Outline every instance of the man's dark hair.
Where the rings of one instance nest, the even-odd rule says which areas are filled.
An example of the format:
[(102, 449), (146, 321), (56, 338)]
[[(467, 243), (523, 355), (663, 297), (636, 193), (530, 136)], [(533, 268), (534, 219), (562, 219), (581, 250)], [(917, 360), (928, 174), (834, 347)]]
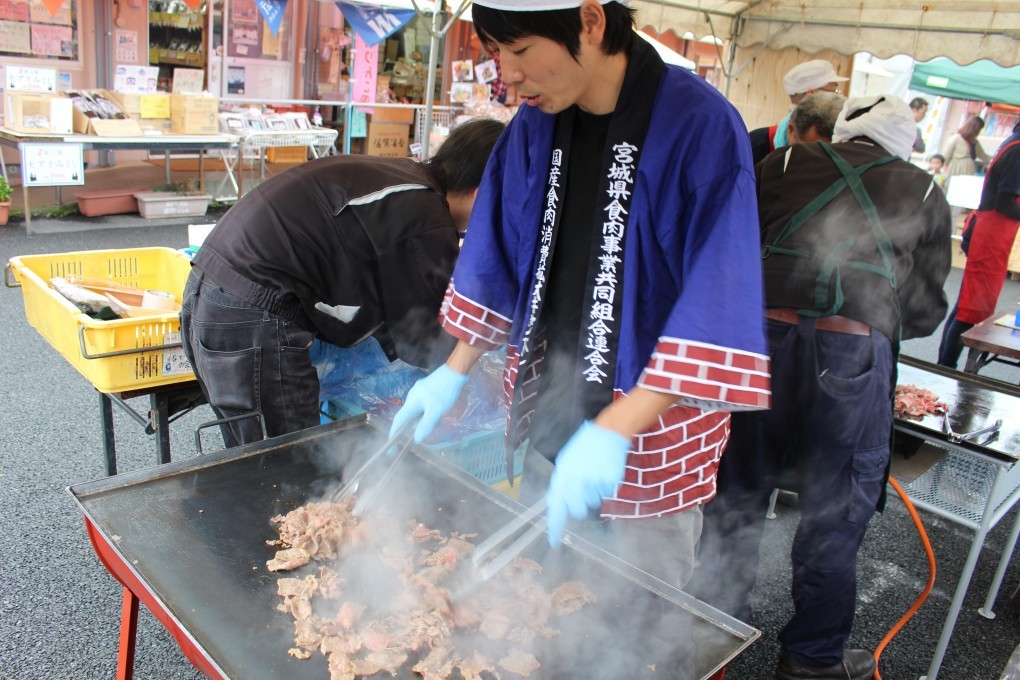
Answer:
[(481, 181), (488, 158), (498, 138), (505, 128), (505, 123), (492, 119), (476, 119), (465, 122), (453, 129), (446, 140), (426, 165), (444, 193), (464, 193), (472, 191), (478, 187)]
[(803, 138), (813, 127), (819, 136), (826, 140), (831, 140), (836, 120), (845, 103), (846, 99), (843, 95), (822, 91), (806, 95), (792, 112), (790, 121), (798, 136)]
[(916, 97), (910, 101), (909, 106), (912, 110), (917, 111), (929, 106), (929, 102), (925, 99), (920, 97)]
[[(472, 6), (472, 17), (476, 32), (483, 43), (495, 43), (508, 44), (526, 37), (540, 37), (549, 39), (564, 46), (576, 61), (580, 51), (580, 37), (582, 26), (579, 8), (541, 11), (503, 11), (477, 5)], [(603, 5), (606, 18), (606, 28), (602, 46), (603, 54), (612, 55), (625, 51), (632, 40), (635, 10), (614, 1)]]

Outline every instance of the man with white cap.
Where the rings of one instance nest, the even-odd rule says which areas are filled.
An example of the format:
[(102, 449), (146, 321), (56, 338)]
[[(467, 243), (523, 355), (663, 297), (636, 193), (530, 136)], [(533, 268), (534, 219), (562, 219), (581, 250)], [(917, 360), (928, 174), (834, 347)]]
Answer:
[(788, 134), (789, 123), (793, 110), (806, 95), (816, 92), (832, 92), (839, 93), (838, 83), (847, 81), (848, 78), (838, 75), (830, 62), (822, 59), (816, 59), (799, 64), (788, 71), (783, 80), (783, 87), (791, 102), (791, 112), (776, 125), (752, 130), (749, 134), (751, 138), (753, 162), (756, 164), (772, 151), (791, 144)]
[[(756, 578), (758, 553), (767, 506), (781, 467), (794, 466), (801, 518), (792, 549), (794, 615), (779, 635), (782, 651), (776, 675), (781, 680), (816, 678), (871, 679), (876, 664), (867, 649), (846, 649), (856, 605), (856, 557), (868, 523), (880, 503), (889, 461), (896, 359), (900, 340), (931, 335), (945, 316), (947, 305), (942, 287), (951, 265), (951, 214), (944, 196), (927, 173), (908, 162), (916, 131), (911, 111), (904, 101), (887, 95), (848, 100), (837, 119), (832, 143), (797, 144), (772, 155), (756, 167), (765, 289), (765, 312), (773, 374), (773, 400), (770, 412), (735, 414), (731, 441), (720, 466), (718, 496), (707, 507), (695, 594), (740, 618), (750, 620), (750, 593)], [(723, 593), (713, 584), (726, 583)]]
[(460, 342), (444, 366), (416, 384), (394, 421), (394, 429), (422, 415), (415, 437), (424, 437), (455, 400), (469, 368), (484, 350), (509, 345), (505, 386), (510, 402), (508, 452), (528, 441), (521, 499), (547, 498), (550, 543), (559, 544), (568, 518), (596, 520), (573, 528), (595, 528), (608, 547), (674, 585), (684, 585), (693, 567), (693, 549), (701, 528), (700, 505), (714, 496), (716, 467), (729, 435), (729, 411), (768, 407), (769, 377), (760, 317), (761, 273), (756, 241), (754, 183), (747, 137), (736, 110), (702, 79), (667, 64), (634, 33), (632, 10), (620, 2), (591, 0), (475, 0), (473, 22), (481, 40), (499, 50), (504, 78), (525, 101), (491, 156), (449, 292), (442, 324)]

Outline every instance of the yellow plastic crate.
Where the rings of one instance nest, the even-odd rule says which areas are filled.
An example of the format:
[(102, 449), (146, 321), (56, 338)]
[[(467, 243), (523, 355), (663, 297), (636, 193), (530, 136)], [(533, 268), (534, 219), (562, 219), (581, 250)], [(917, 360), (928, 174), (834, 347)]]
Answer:
[(127, 286), (171, 292), (180, 304), (191, 261), (182, 254), (169, 248), (115, 249), (15, 257), (10, 260), (6, 277), (8, 286), (12, 285), (11, 271), (22, 289), (27, 320), (43, 337), (101, 392), (112, 393), (140, 390), (195, 379), (180, 346), (180, 323), (176, 313), (103, 321), (94, 319), (81, 312), (48, 284), (50, 279), (75, 275), (108, 279)]

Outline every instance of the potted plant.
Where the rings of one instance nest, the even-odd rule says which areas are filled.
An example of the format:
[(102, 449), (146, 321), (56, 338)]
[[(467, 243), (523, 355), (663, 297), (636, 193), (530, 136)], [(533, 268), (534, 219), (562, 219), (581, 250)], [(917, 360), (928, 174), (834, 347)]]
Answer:
[(0, 225), (7, 225), (9, 217), (9, 210), (11, 203), (11, 188), (7, 178), (0, 174)]
[(133, 194), (137, 201), (140, 214), (146, 218), (157, 218), (175, 216), (200, 216), (205, 214), (212, 196), (198, 191), (197, 180), (192, 179), (178, 180), (166, 185), (157, 186), (150, 192), (141, 192)]

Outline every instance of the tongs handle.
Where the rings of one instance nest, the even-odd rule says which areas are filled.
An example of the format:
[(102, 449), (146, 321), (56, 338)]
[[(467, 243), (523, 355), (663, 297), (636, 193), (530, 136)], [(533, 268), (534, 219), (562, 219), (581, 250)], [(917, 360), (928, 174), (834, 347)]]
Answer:
[[(326, 498), (330, 501), (336, 501), (351, 494), (372, 465), (382, 456), (387, 454), (389, 450), (396, 442), (410, 427), (414, 422), (413, 420), (406, 423), (390, 436), (380, 448), (376, 450), (343, 486), (337, 488)], [(398, 455), (394, 456), (394, 462), (403, 455), (409, 444), (410, 438)]]
[[(547, 503), (544, 497), (518, 517), (509, 522), (476, 547), (472, 554), (472, 565), (475, 569), (475, 584), (484, 583), (510, 563), (533, 542), (547, 530), (544, 518), (534, 523), (535, 518), (544, 513)], [(491, 560), (479, 566), (486, 557), (501, 544), (508, 540), (523, 527), (533, 521), (534, 525)]]

